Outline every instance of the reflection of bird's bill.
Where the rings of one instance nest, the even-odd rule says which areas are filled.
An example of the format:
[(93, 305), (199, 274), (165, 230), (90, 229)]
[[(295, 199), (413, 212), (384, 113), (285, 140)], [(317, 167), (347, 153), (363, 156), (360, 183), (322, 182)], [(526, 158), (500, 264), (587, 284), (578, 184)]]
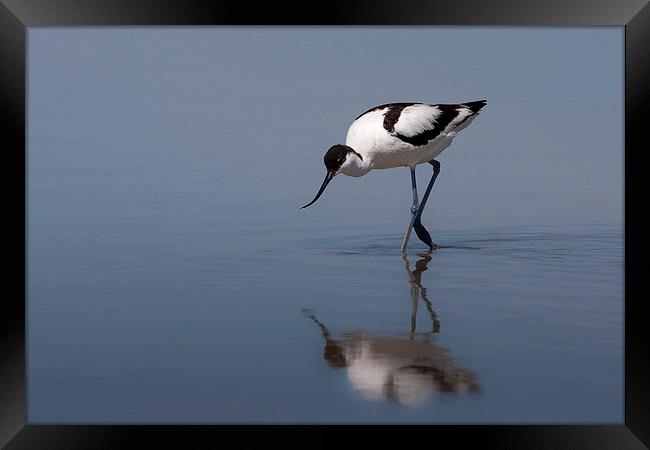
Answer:
[(304, 206), (299, 209), (301, 209), (305, 208), (311, 205), (317, 201), (322, 194), (329, 183), (333, 178), (336, 174), (336, 172), (330, 171), (329, 170), (326, 174), (325, 178), (318, 192), (315, 197), (311, 202)]

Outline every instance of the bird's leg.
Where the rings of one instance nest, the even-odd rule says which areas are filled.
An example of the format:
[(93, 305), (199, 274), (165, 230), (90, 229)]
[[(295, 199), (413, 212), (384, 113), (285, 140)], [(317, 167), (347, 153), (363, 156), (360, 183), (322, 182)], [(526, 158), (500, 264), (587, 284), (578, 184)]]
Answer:
[(401, 253), (406, 255), (406, 250), (412, 229), (416, 220), (418, 213), (418, 200), (417, 187), (415, 173), (415, 167), (410, 168), (411, 173), (411, 177), (413, 198), (413, 203), (411, 207), (411, 219), (407, 228), (401, 248)]
[(435, 160), (428, 161), (433, 167), (433, 173), (421, 202), (414, 221), (413, 227), (419, 239), (430, 247), (430, 249), (438, 248), (439, 246), (433, 243), (430, 235), (421, 222), (421, 216), (427, 201), (436, 179), (440, 171), (440, 163)]

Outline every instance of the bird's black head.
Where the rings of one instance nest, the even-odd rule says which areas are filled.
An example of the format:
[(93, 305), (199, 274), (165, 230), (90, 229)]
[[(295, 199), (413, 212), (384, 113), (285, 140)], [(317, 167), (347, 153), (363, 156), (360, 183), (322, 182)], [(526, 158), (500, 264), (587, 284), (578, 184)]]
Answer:
[(305, 208), (316, 202), (323, 192), (328, 184), (340, 170), (349, 154), (355, 154), (360, 158), (362, 157), (350, 147), (343, 145), (338, 145), (338, 144), (331, 147), (326, 153), (324, 157), (324, 161), (327, 171), (325, 179), (314, 199), (309, 203), (301, 208)]
[(348, 153), (354, 153), (353, 149), (347, 146), (338, 144), (332, 146), (326, 153), (324, 157), (324, 163), (326, 167), (328, 172), (337, 173), (345, 161)]

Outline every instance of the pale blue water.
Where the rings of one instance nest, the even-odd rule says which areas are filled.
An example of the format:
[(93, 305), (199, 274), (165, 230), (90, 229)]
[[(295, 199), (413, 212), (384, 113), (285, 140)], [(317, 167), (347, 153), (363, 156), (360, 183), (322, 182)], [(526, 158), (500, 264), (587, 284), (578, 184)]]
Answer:
[[(29, 29), (27, 256), (28, 420), (45, 423), (403, 422), (446, 423), (621, 423), (623, 419), (623, 226), (622, 29), (399, 28), (207, 29)], [(337, 177), (316, 205), (299, 211), (313, 196), (325, 175), (321, 157), (328, 146), (343, 140), (349, 122), (366, 108), (389, 101), (465, 101), (488, 98), (486, 110), (439, 158), (443, 167), (422, 220), (441, 249), (427, 256), (418, 255), (425, 247), (413, 237), (407, 262), (398, 253), (411, 202), (409, 171), (404, 168), (373, 172), (360, 179)], [(385, 71), (386, 50), (411, 71)], [(417, 175), (422, 190), (431, 170), (421, 166)]]
[[(171, 214), (157, 209), (118, 213), (112, 222), (92, 209), (84, 215), (63, 207), (47, 228), (30, 219), (29, 326), (29, 418), (36, 422), (370, 422), (616, 422), (623, 414), (623, 234), (620, 227), (535, 227), (495, 230), (431, 231), (442, 247), (427, 258), (413, 253), (407, 259), (412, 272), (418, 260), (427, 263), (420, 279), (440, 326), (435, 334), (425, 301), (419, 301), (416, 332), (419, 340), (447, 349), (455, 366), (474, 372), (478, 391), (427, 395), (421, 405), (402, 404), (383, 396), (369, 400), (361, 387), (350, 383), (345, 367), (331, 368), (323, 357), (324, 341), (319, 327), (302, 313), (307, 307), (336, 339), (353, 330), (406, 343), (390, 359), (409, 353), (413, 288), (398, 251), (401, 230), (364, 232), (355, 228), (312, 232), (307, 224), (288, 232), (274, 225), (243, 231), (218, 226), (218, 217), (210, 210)], [(199, 203), (188, 198), (186, 209)]]

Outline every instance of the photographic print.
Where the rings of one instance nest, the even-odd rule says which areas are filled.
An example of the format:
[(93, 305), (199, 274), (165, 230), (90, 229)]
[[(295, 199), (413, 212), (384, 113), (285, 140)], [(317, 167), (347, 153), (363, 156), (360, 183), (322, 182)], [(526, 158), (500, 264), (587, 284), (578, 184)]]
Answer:
[(624, 421), (624, 29), (620, 27), (513, 27), (437, 26), (207, 27), (46, 27), (28, 29), (26, 58), (27, 416), (28, 423), (69, 424), (299, 423), (304, 424), (414, 423), (427, 424), (610, 424)]

